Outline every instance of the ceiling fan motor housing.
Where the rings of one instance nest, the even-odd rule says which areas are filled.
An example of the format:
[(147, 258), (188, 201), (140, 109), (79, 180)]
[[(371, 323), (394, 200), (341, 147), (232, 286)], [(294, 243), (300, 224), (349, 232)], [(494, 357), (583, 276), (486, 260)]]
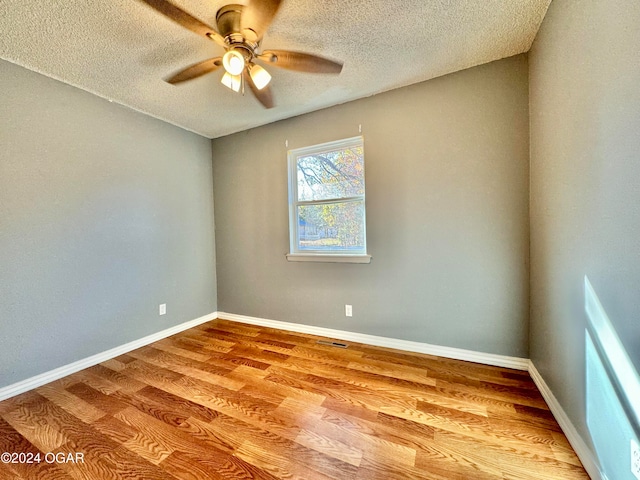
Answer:
[(216, 23), (218, 28), (218, 32), (225, 38), (234, 33), (239, 33), (241, 30), (241, 16), (243, 9), (243, 5), (235, 4), (230, 4), (219, 9), (216, 15)]
[(241, 18), (244, 6), (239, 4), (229, 4), (219, 9), (216, 15), (216, 23), (218, 31), (225, 41), (229, 49), (235, 50), (242, 54), (245, 58), (245, 62), (248, 63), (256, 56), (255, 52), (260, 42), (252, 42), (246, 39), (241, 32)]

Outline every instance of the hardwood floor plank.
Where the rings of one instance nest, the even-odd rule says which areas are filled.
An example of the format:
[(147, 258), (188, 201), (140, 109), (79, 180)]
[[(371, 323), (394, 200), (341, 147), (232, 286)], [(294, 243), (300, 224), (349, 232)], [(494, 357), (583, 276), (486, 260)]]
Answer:
[[(189, 417), (188, 412), (172, 408), (163, 403), (142, 395), (137, 392), (131, 394), (127, 394), (122, 392), (113, 393), (113, 396), (120, 403), (126, 405), (126, 408), (134, 407), (141, 412), (163, 422), (170, 426), (177, 427)], [(113, 413), (118, 413), (122, 410), (118, 411)], [(113, 416), (118, 419), (117, 415)], [(157, 391), (154, 387), (150, 387)], [(138, 429), (132, 428), (136, 431)]]
[[(206, 362), (210, 357), (209, 353), (207, 352), (205, 343), (201, 343), (197, 346), (200, 350), (200, 352), (178, 347), (173, 345), (174, 340), (169, 337), (153, 344), (151, 348), (175, 355), (181, 357), (199, 362)], [(139, 349), (133, 353), (144, 351), (144, 349)], [(186, 342), (187, 338), (184, 339)]]
[(134, 437), (124, 443), (122, 446), (134, 454), (141, 457), (147, 461), (155, 465), (159, 465), (164, 460), (171, 455), (174, 451), (172, 448), (168, 447), (158, 440), (153, 436), (149, 436), (142, 433), (138, 432)]
[(119, 387), (118, 389), (127, 392), (134, 392), (146, 386), (145, 382), (137, 381), (129, 376), (121, 374), (119, 370), (115, 370), (108, 365), (114, 366), (112, 362), (104, 362), (100, 364), (90, 367), (87, 371)]
[(445, 388), (456, 391), (463, 395), (467, 394), (480, 396), (493, 401), (530, 406), (543, 409), (548, 408), (540, 393), (535, 390), (527, 389), (520, 389), (513, 387), (505, 387), (489, 382), (479, 382), (476, 386), (464, 384), (463, 382), (455, 382), (440, 380), (436, 380), (436, 387)]
[(285, 351), (293, 349), (297, 345), (294, 343), (289, 343), (281, 341), (271, 339), (268, 335), (264, 333), (260, 333), (255, 339), (256, 344), (264, 348), (271, 347), (277, 347)]
[(156, 466), (136, 455), (132, 455), (131, 451), (122, 446), (120, 446), (106, 453), (100, 461), (108, 465), (109, 471), (114, 473), (116, 479), (122, 479), (138, 478), (146, 480), (181, 480), (180, 477), (174, 477), (171, 473), (164, 469)]
[(532, 433), (528, 430), (523, 433), (520, 425), (506, 425), (499, 421), (493, 422), (483, 417), (457, 411), (430, 404), (420, 403), (416, 409), (419, 413), (403, 411), (399, 412), (387, 409), (385, 413), (399, 417), (409, 421), (433, 427), (435, 432), (446, 432), (464, 435), (468, 441), (482, 441), (498, 443), (509, 446), (515, 449), (523, 448), (536, 449), (537, 453), (551, 460), (555, 458), (550, 444), (554, 442), (549, 434), (539, 430)]
[[(92, 449), (87, 449), (85, 444), (79, 444), (72, 440), (64, 444), (56, 451), (56, 455), (61, 455), (65, 462), (59, 464), (58, 467), (74, 479), (81, 480), (105, 479), (114, 480), (118, 478), (116, 474), (103, 460), (107, 451), (96, 451)], [(73, 459), (68, 463), (66, 459)], [(76, 456), (80, 453), (81, 457)]]
[(136, 359), (126, 365), (124, 369), (119, 372), (128, 375), (135, 371), (134, 378), (140, 379), (143, 384), (152, 381), (161, 384), (168, 384), (177, 382), (184, 377), (184, 375), (169, 368), (164, 368), (141, 359)]
[(8, 480), (29, 480), (24, 476), (19, 474), (14, 467), (7, 463), (0, 463), (0, 478)]
[(546, 478), (550, 479), (561, 478), (584, 478), (584, 471), (568, 463), (555, 461), (540, 455), (537, 450), (532, 448), (524, 449), (517, 449), (491, 442), (469, 442), (469, 439), (461, 435), (446, 432), (436, 433), (435, 440), (437, 447), (449, 452), (457, 461), (470, 463), (482, 470), (497, 474), (505, 473), (515, 478)]
[[(419, 468), (401, 464), (392, 466), (386, 464), (377, 459), (364, 458), (358, 472), (361, 478), (371, 479), (400, 480), (448, 480), (452, 479), (459, 480), (463, 480), (461, 477), (453, 476), (448, 472), (441, 474), (435, 472), (426, 467)], [(465, 480), (475, 479), (479, 477), (465, 477)]]
[(299, 444), (325, 454), (331, 457), (357, 467), (359, 466), (362, 459), (362, 451), (333, 438), (330, 438), (311, 430), (302, 429), (294, 441)]
[(152, 348), (144, 351), (136, 352), (136, 358), (149, 364), (174, 371), (187, 377), (191, 377), (195, 378), (224, 387), (231, 390), (238, 390), (245, 385), (243, 382), (237, 382), (227, 376), (236, 369), (234, 368), (223, 367), (208, 361), (204, 362), (189, 360), (174, 353), (169, 353), (165, 351), (159, 351)]
[(244, 441), (235, 452), (236, 456), (253, 465), (265, 471), (279, 479), (302, 479), (313, 478), (318, 479), (322, 478), (326, 479), (330, 478), (308, 468), (301, 464), (291, 461), (289, 456), (284, 456), (278, 455), (271, 451), (267, 448), (263, 448), (250, 441)]
[(114, 417), (133, 428), (137, 431), (141, 439), (147, 438), (152, 440), (163, 448), (165, 452), (180, 451), (184, 449), (194, 450), (199, 448), (206, 452), (206, 447), (202, 445), (195, 439), (159, 419), (153, 417), (135, 407), (130, 407), (124, 411), (118, 412)]
[[(320, 474), (319, 479), (325, 475), (338, 480), (355, 478), (357, 469), (351, 465), (322, 453), (299, 444), (290, 439), (276, 434), (272, 432), (225, 415), (221, 415), (214, 421), (207, 424), (198, 421), (188, 422), (181, 428), (187, 428), (191, 431), (219, 441), (229, 442), (234, 450), (239, 448), (243, 442), (249, 440), (260, 447), (269, 451), (275, 455), (288, 458)], [(312, 476), (308, 478), (316, 478)]]
[(165, 467), (177, 475), (179, 479), (189, 478), (191, 474), (192, 469), (197, 465), (204, 476), (194, 477), (200, 480), (204, 478), (209, 479), (235, 480), (242, 479), (278, 480), (278, 478), (238, 457), (231, 455), (214, 455), (213, 458), (208, 458), (194, 455), (188, 452), (174, 452), (164, 463)]
[(69, 392), (68, 390), (49, 384), (35, 390), (44, 397), (76, 417), (87, 423), (91, 423), (105, 415), (105, 412), (102, 411)]
[[(383, 394), (388, 393), (389, 399), (401, 397), (408, 391), (414, 391), (429, 388), (433, 388), (435, 382), (425, 376), (421, 377), (421, 381), (413, 381), (397, 378), (392, 378), (384, 374), (363, 369), (354, 369), (347, 366), (341, 366), (334, 363), (327, 363), (319, 361), (314, 361), (304, 358), (292, 358), (278, 366), (284, 368), (300, 372), (307, 373), (311, 371), (325, 378), (347, 383), (351, 385), (369, 390), (374, 390), (379, 394)], [(274, 366), (269, 370), (274, 372)]]
[(90, 369), (85, 369), (73, 375), (77, 379), (78, 383), (82, 383), (106, 395), (109, 395), (121, 389), (119, 385), (91, 372)]
[(515, 407), (513, 402), (494, 398), (487, 397), (464, 387), (459, 387), (455, 384), (451, 384), (444, 386), (440, 384), (435, 386), (416, 386), (413, 393), (409, 393), (410, 396), (418, 400), (440, 405), (444, 407), (454, 408), (471, 413), (486, 415), (492, 410), (498, 414), (504, 412), (515, 412)]
[(218, 417), (218, 412), (184, 397), (177, 396), (165, 391), (151, 386), (147, 386), (136, 393), (162, 405), (175, 412), (205, 421), (211, 421)]
[[(26, 479), (37, 478), (54, 479), (56, 473), (60, 475), (58, 478), (71, 478), (59, 469), (45, 463), (20, 463), (19, 461), (15, 463), (0, 463), (0, 478), (9, 478)], [(29, 454), (33, 456), (38, 454), (43, 455), (40, 450), (3, 418), (0, 418), (0, 452)], [(30, 402), (35, 399), (30, 396), (28, 396)]]
[(34, 454), (50, 452), (66, 455), (82, 454), (84, 463), (0, 464), (0, 479), (149, 480), (261, 479), (348, 480), (371, 479), (490, 480), (588, 479), (587, 475), (527, 372), (348, 342), (348, 348), (340, 349), (316, 343), (323, 338), (217, 319), (143, 347), (0, 403), (0, 450)]
[(322, 417), (326, 413), (326, 408), (316, 405), (306, 404), (293, 398), (286, 398), (273, 412), (273, 416), (289, 424), (294, 425), (301, 430), (311, 425), (315, 425)]
[(232, 378), (237, 378), (242, 380), (246, 384), (240, 391), (249, 391), (247, 389), (259, 389), (266, 390), (271, 393), (280, 397), (297, 399), (312, 405), (321, 405), (326, 398), (325, 396), (305, 390), (304, 387), (299, 384), (277, 376), (272, 374), (267, 371), (264, 376), (258, 377), (254, 375), (250, 377), (246, 375), (237, 375), (239, 368), (231, 374)]
[(194, 438), (204, 445), (215, 450), (231, 455), (241, 444), (245, 440), (245, 436), (238, 436), (246, 429), (241, 426), (236, 426), (234, 430), (230, 432), (221, 431), (216, 425), (221, 422), (208, 422), (193, 418), (189, 418), (179, 426), (180, 429)]
[(31, 401), (38, 400), (42, 398), (35, 390), (31, 390), (24, 393), (10, 398), (0, 402), (0, 416), (6, 412), (9, 412), (18, 408)]
[(58, 465), (45, 463), (40, 463), (36, 465), (26, 465), (26, 468), (22, 469), (25, 472), (23, 476), (17, 478), (24, 478), (28, 480), (36, 479), (41, 480), (64, 480), (68, 479), (71, 480), (75, 478)]
[(33, 409), (24, 406), (1, 415), (3, 419), (13, 427), (24, 438), (42, 452), (54, 451), (67, 441), (67, 439), (62, 431), (55, 426), (41, 421), (40, 416), (33, 414)]
[(200, 480), (204, 479), (219, 480), (228, 478), (217, 470), (220, 465), (224, 465), (229, 457), (227, 456), (221, 457), (215, 453), (205, 458), (200, 458), (187, 452), (181, 452), (177, 451), (170, 454), (162, 463), (162, 468), (180, 480)]
[(368, 373), (374, 373), (381, 376), (411, 381), (428, 385), (436, 385), (435, 379), (429, 377), (427, 370), (411, 366), (412, 367), (394, 365), (390, 365), (383, 362), (375, 361), (360, 362), (352, 361), (347, 364), (348, 369), (356, 370)]
[(110, 440), (121, 445), (134, 437), (137, 432), (135, 429), (130, 427), (124, 423), (108, 415), (106, 415), (92, 424), (92, 427)]
[[(65, 390), (73, 395), (77, 398), (82, 400), (96, 409), (96, 411), (103, 414), (96, 418), (91, 417), (85, 417), (85, 421), (92, 423), (101, 418), (106, 414), (112, 415), (123, 409), (127, 408), (128, 404), (119, 401), (112, 395), (105, 394), (93, 388), (85, 383), (76, 383), (66, 388)], [(76, 416), (81, 419), (83, 418), (77, 415)], [(116, 393), (117, 391), (111, 393)]]
[(416, 452), (415, 448), (404, 446), (367, 431), (357, 428), (353, 428), (348, 424), (325, 421), (324, 416), (315, 420), (310, 429), (315, 432), (328, 438), (334, 439), (344, 444), (349, 445), (362, 452), (364, 458), (375, 458), (379, 459), (384, 463), (391, 465), (398, 463), (411, 466), (415, 465)]
[[(433, 429), (419, 424), (412, 424), (419, 431), (415, 435), (410, 432), (404, 420), (393, 417), (390, 422), (385, 423), (382, 418), (382, 414), (377, 414), (375, 419), (366, 419), (348, 414), (328, 409), (322, 417), (323, 421), (340, 427), (354, 434), (358, 434), (368, 442), (382, 442), (406, 448), (414, 452), (423, 448), (433, 440)], [(415, 453), (411, 455), (415, 458)]]

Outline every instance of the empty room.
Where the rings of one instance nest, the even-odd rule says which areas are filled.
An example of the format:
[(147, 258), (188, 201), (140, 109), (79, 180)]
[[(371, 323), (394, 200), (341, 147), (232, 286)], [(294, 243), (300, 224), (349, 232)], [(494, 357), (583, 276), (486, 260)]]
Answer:
[(640, 2), (633, 0), (400, 1), (314, 2), (299, 0), (123, 0), (109, 1), (7, 0), (0, 3), (0, 479), (321, 479), (640, 480)]

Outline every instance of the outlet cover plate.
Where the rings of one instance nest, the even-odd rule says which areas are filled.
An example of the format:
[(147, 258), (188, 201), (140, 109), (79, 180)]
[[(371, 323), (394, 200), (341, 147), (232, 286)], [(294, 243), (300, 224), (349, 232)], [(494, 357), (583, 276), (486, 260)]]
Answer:
[(166, 304), (160, 304), (159, 307), (159, 315), (165, 315), (166, 313)]
[(640, 446), (632, 438), (630, 442), (631, 446), (631, 471), (634, 476), (639, 480), (640, 480)]
[(345, 305), (345, 316), (350, 317), (352, 317), (353, 313), (352, 312), (352, 305)]

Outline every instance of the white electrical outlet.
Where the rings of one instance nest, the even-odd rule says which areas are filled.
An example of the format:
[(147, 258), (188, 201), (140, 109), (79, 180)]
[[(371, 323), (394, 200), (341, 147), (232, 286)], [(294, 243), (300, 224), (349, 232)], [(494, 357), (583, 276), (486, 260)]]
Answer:
[(352, 305), (345, 305), (345, 316), (350, 317), (352, 317), (353, 313), (352, 312)]
[(166, 304), (160, 304), (159, 307), (159, 315), (165, 315), (166, 313)]
[(630, 442), (631, 446), (631, 471), (634, 476), (639, 480), (640, 480), (640, 446), (632, 438)]

